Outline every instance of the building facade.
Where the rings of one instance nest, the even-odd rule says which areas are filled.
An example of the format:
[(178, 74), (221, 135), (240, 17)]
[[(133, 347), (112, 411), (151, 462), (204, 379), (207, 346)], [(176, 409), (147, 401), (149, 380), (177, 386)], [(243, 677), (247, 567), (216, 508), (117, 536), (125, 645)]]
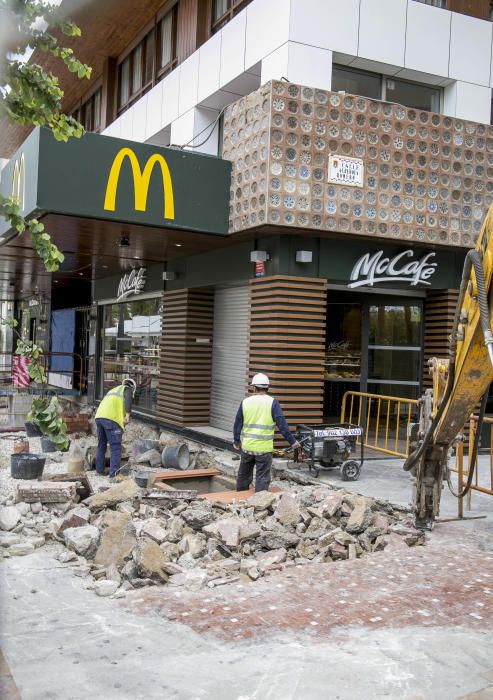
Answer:
[[(90, 87), (64, 75), (65, 107), (92, 131), (80, 143), (93, 154), (94, 192), (83, 177), (78, 155), (47, 172), (43, 182), (52, 182), (67, 170), (67, 185), (52, 196), (39, 186), (34, 206), (68, 257), (54, 276), (43, 274), (28, 248), (5, 234), (1, 278), (4, 298), (26, 303), (35, 285), (54, 311), (79, 309), (71, 319), (85, 359), (83, 389), (94, 401), (123, 376), (135, 375), (138, 385), (136, 411), (166, 424), (230, 432), (234, 413), (253, 372), (267, 371), (291, 423), (337, 419), (343, 394), (350, 390), (417, 398), (427, 383), (427, 359), (445, 352), (465, 253), (474, 244), (493, 199), (493, 134), (491, 108), (493, 26), (487, 0), (414, 0), (198, 0), (123, 2), (89, 3), (73, 15), (84, 33), (73, 49), (94, 68)], [(8, 192), (14, 166), (33, 137), (17, 127), (7, 126), (1, 156), (11, 161), (2, 174), (2, 188)], [(164, 171), (159, 159), (167, 161), (177, 214), (169, 217)], [(122, 153), (116, 180), (129, 196), (107, 196), (117, 153)], [(69, 187), (79, 182), (73, 203)], [(33, 56), (49, 68), (51, 59)]]

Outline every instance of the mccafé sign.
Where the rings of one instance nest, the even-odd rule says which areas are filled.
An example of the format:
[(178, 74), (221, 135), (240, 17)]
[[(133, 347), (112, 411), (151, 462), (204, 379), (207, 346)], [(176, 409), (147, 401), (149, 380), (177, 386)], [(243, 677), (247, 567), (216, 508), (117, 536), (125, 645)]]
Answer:
[(355, 288), (363, 286), (372, 286), (383, 283), (404, 282), (411, 286), (424, 285), (431, 285), (430, 278), (436, 273), (437, 263), (432, 261), (436, 256), (435, 252), (430, 252), (421, 257), (417, 258), (415, 249), (407, 249), (391, 257), (385, 255), (383, 249), (373, 253), (366, 253), (360, 257), (352, 269), (348, 288)]
[(119, 302), (130, 296), (136, 296), (142, 292), (146, 283), (146, 268), (142, 267), (138, 269), (134, 269), (129, 273), (125, 274), (120, 280), (118, 287), (116, 301)]

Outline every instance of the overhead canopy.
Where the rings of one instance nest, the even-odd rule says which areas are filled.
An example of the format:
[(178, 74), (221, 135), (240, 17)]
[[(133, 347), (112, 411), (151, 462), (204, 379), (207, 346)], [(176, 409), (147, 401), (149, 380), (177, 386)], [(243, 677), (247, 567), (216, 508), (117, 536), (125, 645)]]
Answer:
[[(5, 196), (13, 195), (17, 197), (24, 216), (51, 214), (57, 214), (161, 228), (170, 228), (225, 236), (228, 232), (229, 196), (231, 163), (222, 159), (175, 149), (154, 146), (91, 133), (87, 133), (81, 139), (71, 138), (67, 143), (56, 141), (49, 129), (39, 128), (33, 131), (1, 173), (0, 189)], [(15, 235), (7, 221), (0, 217), (0, 242)]]

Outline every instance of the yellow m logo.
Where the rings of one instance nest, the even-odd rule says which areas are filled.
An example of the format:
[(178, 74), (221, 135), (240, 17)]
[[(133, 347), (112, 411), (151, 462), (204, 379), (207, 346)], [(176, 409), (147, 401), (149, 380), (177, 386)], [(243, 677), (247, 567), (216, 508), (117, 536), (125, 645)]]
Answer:
[(138, 211), (146, 211), (149, 184), (153, 169), (156, 164), (160, 165), (163, 185), (163, 215), (165, 219), (174, 219), (174, 197), (171, 176), (166, 161), (162, 155), (154, 154), (149, 157), (142, 172), (136, 154), (129, 147), (123, 147), (115, 157), (108, 178), (104, 203), (104, 210), (115, 211), (116, 205), (116, 194), (121, 168), (125, 157), (129, 159), (132, 171), (134, 186), (134, 208)]
[(12, 196), (15, 201), (22, 211), (25, 206), (25, 163), (24, 154), (22, 153), (20, 157), (15, 161), (13, 170), (12, 181)]

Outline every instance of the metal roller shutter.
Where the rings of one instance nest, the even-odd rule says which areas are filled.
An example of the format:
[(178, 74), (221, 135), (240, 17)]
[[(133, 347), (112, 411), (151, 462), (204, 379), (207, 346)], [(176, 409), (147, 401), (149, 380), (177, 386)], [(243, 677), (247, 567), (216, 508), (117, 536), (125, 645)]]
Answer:
[(210, 422), (211, 426), (232, 432), (234, 420), (239, 404), (245, 395), (247, 360), (249, 293), (249, 286), (216, 289), (214, 300), (214, 325)]

